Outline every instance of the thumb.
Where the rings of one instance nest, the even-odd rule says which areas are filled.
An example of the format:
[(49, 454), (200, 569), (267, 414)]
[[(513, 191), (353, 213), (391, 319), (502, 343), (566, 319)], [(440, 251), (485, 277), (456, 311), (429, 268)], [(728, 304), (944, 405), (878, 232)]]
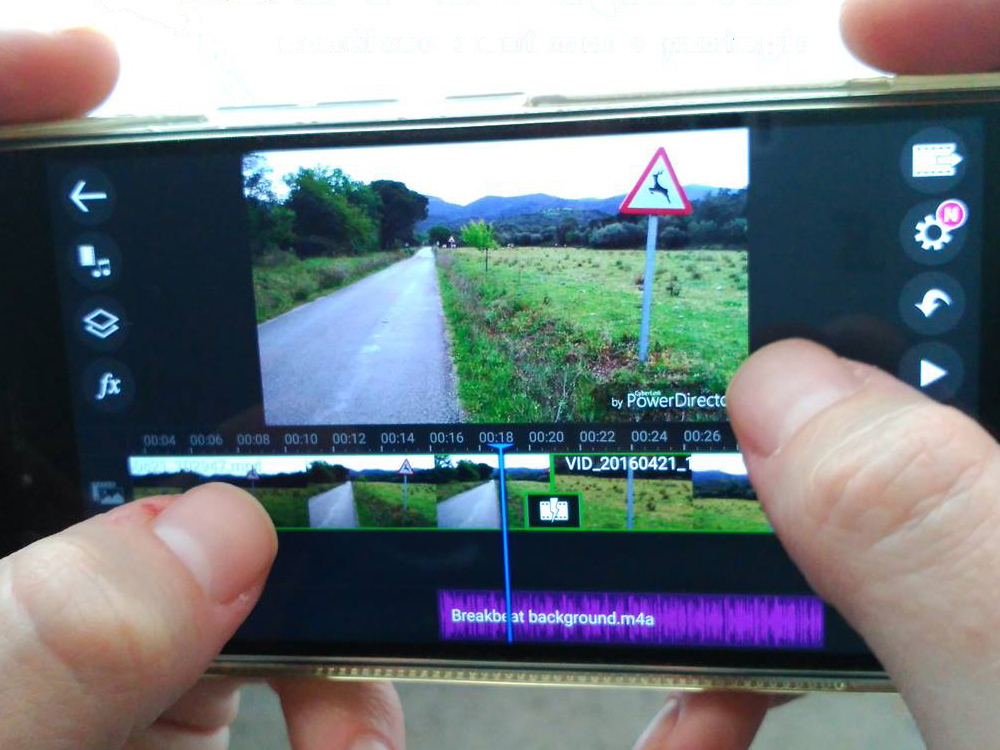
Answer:
[(0, 747), (53, 749), (64, 748), (105, 750), (123, 745), (133, 733), (149, 725), (197, 680), (255, 603), (276, 550), (276, 535), (263, 509), (244, 492), (223, 484), (204, 485), (181, 495), (140, 500), (80, 523), (0, 561)]
[(731, 383), (728, 401), (731, 419), (755, 485), (779, 537), (812, 586), (858, 630), (891, 675), (915, 717), (929, 748), (979, 748), (992, 746), (1000, 734), (1000, 597), (996, 594), (1000, 570), (1000, 448), (973, 419), (939, 404), (875, 368), (839, 358), (820, 346), (802, 341), (788, 341), (765, 347), (748, 359)]

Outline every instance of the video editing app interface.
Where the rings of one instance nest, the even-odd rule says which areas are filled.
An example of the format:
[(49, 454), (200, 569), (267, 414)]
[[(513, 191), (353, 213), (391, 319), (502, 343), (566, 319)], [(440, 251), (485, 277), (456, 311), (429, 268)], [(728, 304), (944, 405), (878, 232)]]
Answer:
[(836, 122), (429, 143), (112, 155), (100, 160), (53, 159), (49, 167), (68, 353), (78, 384), (75, 401), (87, 499), (93, 513), (125, 501), (215, 481), (234, 483), (256, 496), (280, 530), (281, 550), (266, 594), (236, 640), (246, 648), (282, 641), (309, 648), (410, 644), (567, 644), (866, 653), (862, 642), (810, 590), (770, 532), (726, 418), (725, 387), (750, 350), (786, 335), (806, 335), (885, 368), (933, 396), (975, 412), (977, 404), (983, 125), (973, 119)]

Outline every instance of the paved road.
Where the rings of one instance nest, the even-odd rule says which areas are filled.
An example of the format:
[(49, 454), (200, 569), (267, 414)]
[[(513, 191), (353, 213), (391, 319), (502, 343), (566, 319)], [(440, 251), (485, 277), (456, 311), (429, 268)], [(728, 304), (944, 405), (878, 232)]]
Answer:
[(358, 517), (353, 492), (353, 486), (351, 482), (347, 482), (342, 485), (310, 498), (308, 504), (310, 528), (334, 527), (339, 528), (354, 528), (358, 526)]
[(423, 248), (413, 256), (310, 303), (301, 306), (259, 326), (259, 336), (266, 422), (271, 425), (316, 425), (457, 422), (461, 419), (450, 355), (448, 351), (434, 257), (430, 248)]
[(496, 528), (501, 526), (497, 482), (493, 480), (437, 504), (438, 528)]

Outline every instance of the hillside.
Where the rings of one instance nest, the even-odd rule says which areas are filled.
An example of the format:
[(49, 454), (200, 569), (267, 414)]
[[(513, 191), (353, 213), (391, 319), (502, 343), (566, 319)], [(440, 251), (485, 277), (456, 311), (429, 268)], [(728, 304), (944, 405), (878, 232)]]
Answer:
[[(602, 198), (567, 199), (540, 193), (509, 197), (497, 196), (485, 196), (463, 206), (445, 201), (437, 197), (428, 196), (428, 216), (417, 224), (417, 230), (424, 231), (435, 225), (443, 225), (456, 228), (472, 219), (482, 219), (492, 222), (511, 217), (533, 214), (555, 209), (565, 209), (584, 212), (594, 212), (611, 216), (616, 215), (625, 194)], [(690, 201), (698, 200), (718, 189), (710, 186), (694, 184), (684, 186)]]
[(756, 495), (747, 475), (730, 474), (719, 471), (692, 472), (694, 498), (756, 499)]

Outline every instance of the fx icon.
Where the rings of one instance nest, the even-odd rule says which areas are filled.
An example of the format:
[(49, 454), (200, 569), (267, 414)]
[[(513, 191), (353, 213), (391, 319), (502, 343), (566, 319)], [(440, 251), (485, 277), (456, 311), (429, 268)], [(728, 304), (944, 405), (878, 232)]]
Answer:
[(132, 374), (124, 364), (118, 361), (109, 359), (100, 359), (85, 367), (81, 385), (84, 397), (92, 407), (103, 412), (119, 412), (128, 407), (134, 397), (135, 383)]

